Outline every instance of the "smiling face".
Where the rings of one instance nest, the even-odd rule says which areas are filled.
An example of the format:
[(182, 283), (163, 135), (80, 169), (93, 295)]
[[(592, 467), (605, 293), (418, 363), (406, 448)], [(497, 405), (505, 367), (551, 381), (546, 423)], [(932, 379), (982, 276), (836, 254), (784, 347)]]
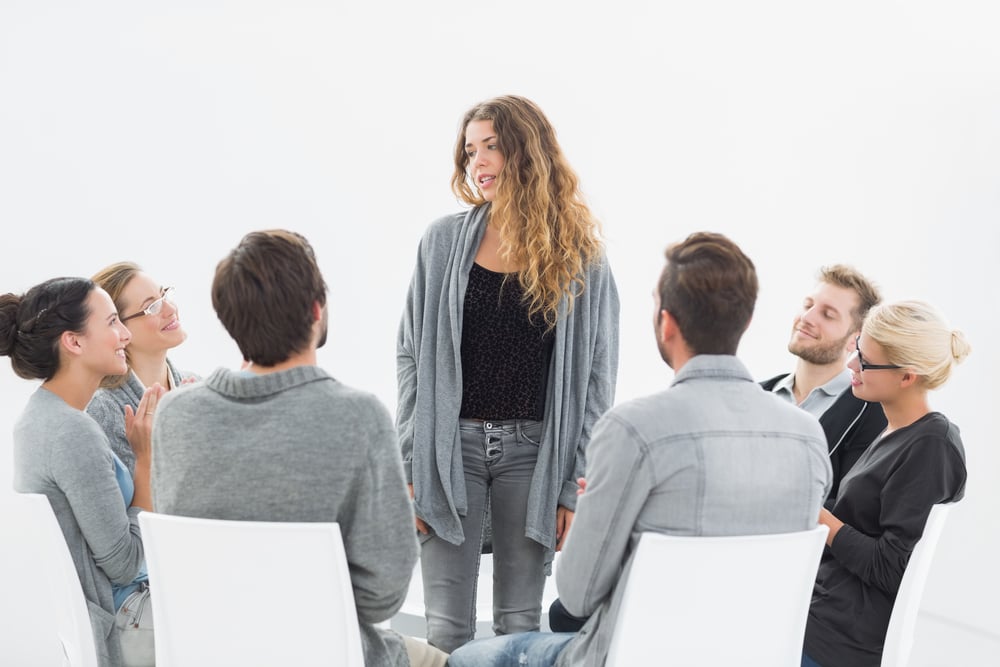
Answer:
[[(883, 367), (890, 365), (884, 348), (865, 334), (860, 334), (855, 344), (855, 351), (850, 357), (846, 366), (850, 369), (852, 391), (856, 397), (866, 401), (881, 402), (892, 399), (900, 390), (900, 379), (907, 373), (906, 369)], [(864, 361), (867, 370), (861, 369), (861, 357)]]
[(475, 120), (468, 123), (465, 132), (465, 148), (468, 159), (468, 175), (479, 190), (484, 200), (491, 202), (495, 200), (496, 194), (497, 179), (503, 168), (505, 160), (503, 155), (500, 151), (497, 137), (493, 127), (493, 122), (489, 120)]
[(89, 314), (84, 331), (76, 336), (81, 351), (80, 358), (81, 362), (93, 370), (97, 376), (120, 375), (128, 370), (125, 351), (131, 337), (130, 331), (119, 321), (117, 310), (109, 295), (102, 288), (95, 288), (89, 295), (86, 302)]
[(177, 307), (168, 299), (164, 301), (158, 313), (154, 315), (131, 316), (141, 312), (151, 304), (163, 296), (163, 289), (145, 273), (139, 271), (127, 284), (122, 291), (119, 300), (122, 306), (121, 313), (122, 317), (130, 317), (126, 323), (132, 336), (130, 355), (145, 354), (156, 354), (175, 347), (185, 340), (186, 334), (180, 324)]
[(853, 313), (859, 305), (859, 297), (853, 290), (823, 282), (803, 301), (802, 309), (793, 321), (793, 328), (788, 347), (789, 352), (812, 364), (821, 365), (844, 363), (853, 349), (857, 331)]

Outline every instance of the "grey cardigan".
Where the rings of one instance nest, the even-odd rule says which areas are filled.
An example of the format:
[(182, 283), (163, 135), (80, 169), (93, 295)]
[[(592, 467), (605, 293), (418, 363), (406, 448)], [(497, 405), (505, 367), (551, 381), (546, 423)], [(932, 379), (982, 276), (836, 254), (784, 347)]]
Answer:
[(104, 667), (117, 667), (122, 663), (117, 631), (114, 626), (115, 610), (111, 584), (125, 585), (132, 582), (143, 564), (144, 554), (137, 518), (140, 508), (126, 506), (116, 479), (112, 454), (107, 438), (99, 426), (83, 412), (73, 408), (47, 389), (39, 388), (31, 397), (14, 430), (14, 490), (24, 493), (44, 493), (49, 499), (70, 551), (87, 601), (100, 665)]
[[(127, 404), (136, 410), (146, 388), (134, 373), (130, 370), (125, 384), (113, 389), (99, 389), (91, 400), (86, 409), (87, 413), (101, 426), (108, 438), (112, 449), (133, 476), (135, 471), (135, 455), (125, 435), (124, 409)], [(175, 386), (180, 386), (183, 380), (198, 376), (177, 370), (167, 358), (168, 371)]]
[[(458, 427), (462, 395), (461, 355), (462, 317), (468, 277), (488, 220), (489, 204), (449, 216), (431, 223), (421, 242), (398, 334), (397, 355), (398, 387), (397, 425), (407, 481), (414, 485), (415, 512), (442, 538), (456, 545), (465, 541), (459, 518), (468, 511)], [(546, 393), (543, 439), (529, 491), (525, 535), (548, 548), (555, 548), (556, 505), (576, 509), (576, 479), (584, 474), (584, 452), (595, 422), (613, 404), (618, 362), (619, 300), (613, 276), (605, 257), (585, 269), (585, 287), (568, 314), (566, 298), (560, 303)]]

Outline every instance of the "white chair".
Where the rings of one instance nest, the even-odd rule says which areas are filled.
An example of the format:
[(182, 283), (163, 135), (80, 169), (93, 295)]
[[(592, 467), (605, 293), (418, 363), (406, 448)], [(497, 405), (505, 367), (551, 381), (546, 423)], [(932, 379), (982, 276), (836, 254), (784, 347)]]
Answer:
[(337, 523), (293, 523), (211, 520), (144, 512), (139, 515), (150, 581), (157, 667), (193, 667), (227, 665), (270, 667), (274, 665), (362, 667), (364, 663), (358, 621), (341, 533)]
[(47, 574), (51, 605), (47, 605), (52, 615), (52, 621), (63, 651), (63, 664), (72, 667), (98, 667), (96, 648), (87, 605), (74, 562), (47, 496), (35, 493), (19, 494), (14, 494), (16, 507), (27, 516), (33, 541), (33, 549), (41, 567)]
[(627, 579), (606, 662), (607, 667), (655, 664), (688, 665), (712, 665), (735, 664), (799, 667), (801, 660), (806, 620), (818, 566), (828, 530), (824, 525), (806, 531), (768, 535), (713, 537), (681, 537), (646, 532), (641, 536)]
[(953, 503), (933, 505), (926, 522), (922, 536), (915, 546), (903, 575), (890, 618), (886, 637), (883, 647), (881, 667), (904, 667), (908, 664), (914, 638), (915, 626), (923, 593), (933, 557), (946, 520), (951, 510)]

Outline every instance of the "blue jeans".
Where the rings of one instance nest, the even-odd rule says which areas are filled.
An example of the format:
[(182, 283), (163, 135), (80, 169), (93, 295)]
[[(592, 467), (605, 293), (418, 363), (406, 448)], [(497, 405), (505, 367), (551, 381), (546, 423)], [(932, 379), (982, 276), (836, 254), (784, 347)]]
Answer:
[(462, 419), (459, 424), (468, 508), (461, 522), (466, 540), (457, 546), (433, 535), (422, 539), (421, 568), (423, 582), (428, 643), (449, 653), (473, 639), (476, 625), (476, 589), (488, 498), (492, 520), (494, 573), (493, 594), (493, 630), (498, 635), (538, 630), (541, 616), (541, 602), (545, 581), (545, 548), (524, 535), (528, 493), (537, 458), (542, 429), (541, 422), (526, 420), (483, 422)]
[(802, 653), (801, 667), (822, 667), (822, 666), (804, 653)]
[(448, 667), (552, 667), (567, 644), (575, 637), (575, 633), (553, 633), (529, 632), (474, 641), (458, 649), (449, 656)]

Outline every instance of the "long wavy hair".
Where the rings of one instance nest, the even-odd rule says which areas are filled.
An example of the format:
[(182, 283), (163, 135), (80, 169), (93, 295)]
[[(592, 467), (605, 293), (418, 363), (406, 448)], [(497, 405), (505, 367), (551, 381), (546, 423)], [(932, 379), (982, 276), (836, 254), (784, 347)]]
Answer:
[(489, 213), (490, 222), (500, 235), (500, 254), (505, 260), (521, 268), (518, 276), (531, 317), (541, 316), (550, 330), (556, 325), (560, 300), (566, 295), (571, 310), (575, 298), (585, 289), (583, 270), (601, 256), (600, 226), (585, 202), (579, 187), (579, 180), (560, 149), (553, 127), (537, 105), (524, 97), (502, 96), (478, 104), (467, 112), (462, 121), (454, 153), (455, 167), (451, 184), (455, 195), (470, 205), (478, 206), (486, 203), (478, 189), (472, 186), (468, 173), (469, 157), (466, 151), (466, 128), (471, 121), (491, 120), (504, 161), (502, 171), (497, 175), (496, 196)]

